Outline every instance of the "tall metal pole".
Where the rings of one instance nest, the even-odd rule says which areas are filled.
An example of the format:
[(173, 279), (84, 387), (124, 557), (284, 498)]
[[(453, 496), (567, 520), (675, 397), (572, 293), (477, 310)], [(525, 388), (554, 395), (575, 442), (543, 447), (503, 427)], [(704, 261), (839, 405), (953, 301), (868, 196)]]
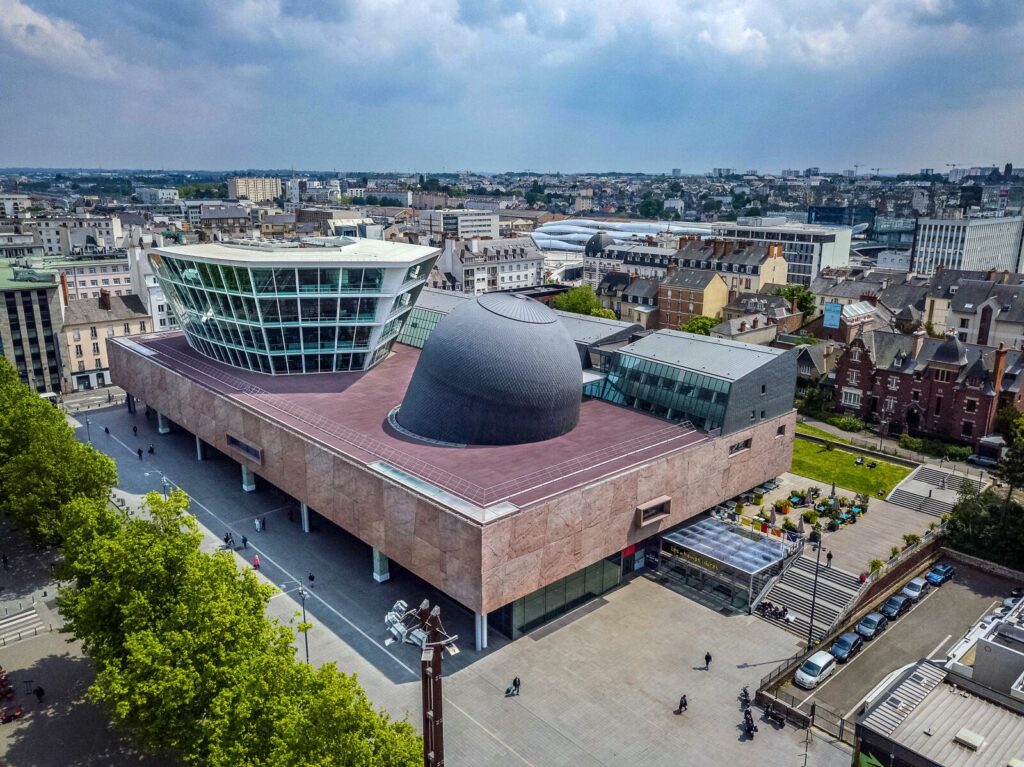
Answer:
[(431, 610), (425, 599), (418, 611), (422, 628), (426, 634), (425, 644), (421, 654), (422, 696), (424, 753), (424, 767), (443, 767), (444, 762), (443, 720), (442, 705), (442, 653), (444, 637), (440, 619), (440, 609), (437, 605)]
[(90, 445), (91, 443), (91, 422), (89, 418), (85, 418), (85, 422), (87, 429), (87, 440)]
[[(304, 626), (307, 622), (306, 618), (305, 603), (307, 594), (300, 585), (299, 592), (302, 608), (302, 619)], [(303, 631), (305, 648), (305, 657), (307, 665), (309, 664), (308, 627)]]
[(812, 598), (809, 622), (807, 645), (808, 651), (813, 645), (813, 630), (816, 602), (816, 597), (820, 564), (820, 554), (822, 546), (822, 542), (819, 534), (819, 539), (816, 544), (817, 552), (813, 585), (812, 592)]

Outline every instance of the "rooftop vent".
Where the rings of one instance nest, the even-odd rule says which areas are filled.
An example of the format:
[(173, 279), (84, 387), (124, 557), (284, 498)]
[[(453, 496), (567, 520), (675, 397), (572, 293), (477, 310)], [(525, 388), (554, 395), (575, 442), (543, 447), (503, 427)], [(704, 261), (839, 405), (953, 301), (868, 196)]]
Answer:
[(966, 728), (961, 728), (954, 737), (954, 742), (964, 746), (974, 751), (979, 751), (985, 744), (985, 740), (983, 736)]

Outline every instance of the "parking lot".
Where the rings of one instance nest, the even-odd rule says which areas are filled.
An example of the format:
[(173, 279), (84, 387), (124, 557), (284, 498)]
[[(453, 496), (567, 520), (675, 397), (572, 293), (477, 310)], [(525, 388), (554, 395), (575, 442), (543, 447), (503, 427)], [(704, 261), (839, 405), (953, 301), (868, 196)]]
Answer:
[(817, 702), (848, 718), (855, 714), (866, 695), (890, 673), (922, 658), (942, 659), (945, 653), (978, 619), (992, 611), (1016, 584), (962, 565), (957, 565), (954, 578), (938, 588), (933, 588), (906, 614), (890, 624), (882, 636), (865, 643), (864, 649), (853, 659), (839, 666), (837, 671), (814, 691), (804, 690), (789, 682), (779, 689), (800, 702)]

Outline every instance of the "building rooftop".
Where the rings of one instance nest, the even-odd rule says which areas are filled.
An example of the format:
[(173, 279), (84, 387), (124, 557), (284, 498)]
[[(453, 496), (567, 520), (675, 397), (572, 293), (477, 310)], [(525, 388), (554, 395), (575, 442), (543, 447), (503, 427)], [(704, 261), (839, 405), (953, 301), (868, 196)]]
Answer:
[(327, 264), (362, 263), (401, 264), (415, 262), (438, 252), (435, 248), (396, 242), (355, 238), (329, 238), (333, 245), (322, 245), (297, 241), (259, 240), (231, 241), (182, 246), (156, 247), (155, 252), (178, 258), (197, 259), (209, 262), (233, 264), (283, 263), (300, 266), (304, 265), (319, 266)]
[(69, 302), (65, 314), (64, 326), (72, 325), (91, 324), (103, 322), (141, 319), (149, 317), (149, 313), (141, 298), (136, 294), (120, 296), (113, 295), (108, 296), (110, 309), (106, 309), (102, 305), (103, 298), (83, 298)]
[(661, 329), (624, 347), (621, 352), (680, 368), (699, 372), (729, 381), (734, 381), (752, 372), (772, 359), (786, 353), (784, 350), (691, 334), (673, 330)]
[(50, 272), (27, 269), (16, 269), (5, 262), (0, 261), (0, 291), (21, 290), (27, 290), (41, 288), (51, 288), (56, 286), (56, 275)]
[[(1024, 716), (945, 682), (946, 670), (923, 660), (906, 674), (903, 680), (888, 691), (882, 699), (862, 721), (863, 725), (889, 738), (932, 762), (949, 767), (1000, 767), (1011, 764), (1013, 759), (1024, 759)], [(976, 750), (962, 744), (956, 736), (965, 730), (980, 737), (983, 744)]]
[(432, 444), (398, 433), (388, 422), (389, 413), (402, 402), (420, 354), (416, 348), (396, 344), (392, 355), (368, 372), (266, 376), (220, 364), (191, 349), (180, 331), (110, 340), (237, 403), (308, 437), (457, 511), (482, 522), (577, 486), (593, 483), (632, 467), (707, 440), (709, 436), (688, 424), (678, 424), (597, 399), (587, 399), (581, 403), (578, 426), (566, 434), (546, 441), (518, 445), (449, 447)]

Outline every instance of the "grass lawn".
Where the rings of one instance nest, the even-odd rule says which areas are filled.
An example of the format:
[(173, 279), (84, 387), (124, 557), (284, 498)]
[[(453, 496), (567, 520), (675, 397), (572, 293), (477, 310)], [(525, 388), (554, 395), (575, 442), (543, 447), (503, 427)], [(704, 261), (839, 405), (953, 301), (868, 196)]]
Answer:
[(796, 432), (810, 436), (821, 438), (836, 442), (849, 444), (849, 439), (834, 434), (809, 424), (797, 422), (796, 427)]
[(878, 466), (874, 469), (868, 469), (866, 465), (855, 465), (856, 454), (837, 448), (827, 452), (821, 445), (795, 438), (793, 450), (792, 472), (816, 481), (825, 486), (829, 485), (834, 481), (837, 486), (876, 497), (880, 487), (886, 496), (911, 470), (905, 467), (884, 461), (878, 461)]

